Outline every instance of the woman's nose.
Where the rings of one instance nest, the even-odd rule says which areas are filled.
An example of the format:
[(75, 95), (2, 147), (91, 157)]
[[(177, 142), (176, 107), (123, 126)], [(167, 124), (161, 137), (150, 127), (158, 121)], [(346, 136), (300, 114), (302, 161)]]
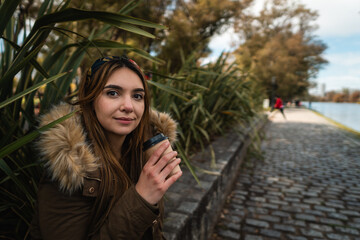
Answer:
[(133, 110), (133, 106), (131, 96), (124, 96), (123, 100), (121, 104), (120, 109), (122, 111), (128, 112), (132, 112)]

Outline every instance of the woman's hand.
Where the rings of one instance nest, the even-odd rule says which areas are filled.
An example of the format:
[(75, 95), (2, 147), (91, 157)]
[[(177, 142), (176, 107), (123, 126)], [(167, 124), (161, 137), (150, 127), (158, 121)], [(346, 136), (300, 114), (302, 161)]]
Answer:
[(153, 205), (157, 204), (161, 199), (170, 186), (182, 175), (182, 170), (173, 175), (167, 178), (171, 172), (180, 162), (180, 158), (177, 158), (173, 161), (168, 164), (168, 162), (177, 156), (177, 151), (172, 151), (161, 156), (165, 150), (169, 147), (170, 143), (166, 141), (154, 152), (145, 165), (140, 175), (139, 180), (135, 187), (136, 191), (149, 203)]

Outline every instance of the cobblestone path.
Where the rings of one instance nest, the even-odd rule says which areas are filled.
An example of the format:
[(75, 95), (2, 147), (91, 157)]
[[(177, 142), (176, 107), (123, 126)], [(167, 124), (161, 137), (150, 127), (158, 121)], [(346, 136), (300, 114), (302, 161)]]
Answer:
[(302, 240), (328, 239), (335, 240), (360, 240), (360, 140), (350, 136), (310, 110), (293, 108), (285, 109), (286, 121), (279, 112), (275, 113), (267, 127), (266, 134), (262, 147), (264, 154), (264, 160), (256, 160), (243, 166), (212, 236), (211, 240), (226, 239), (256, 240), (279, 239)]

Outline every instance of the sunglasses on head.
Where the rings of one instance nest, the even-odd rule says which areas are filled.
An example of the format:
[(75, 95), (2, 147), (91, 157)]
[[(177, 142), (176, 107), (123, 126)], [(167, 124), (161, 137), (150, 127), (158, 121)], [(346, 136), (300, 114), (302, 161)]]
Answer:
[(141, 72), (142, 72), (140, 68), (135, 61), (131, 59), (126, 56), (106, 56), (108, 57), (103, 57), (96, 60), (92, 65), (87, 74), (88, 77), (90, 77), (95, 74), (98, 69), (105, 63), (111, 61), (119, 61), (131, 63), (134, 66)]

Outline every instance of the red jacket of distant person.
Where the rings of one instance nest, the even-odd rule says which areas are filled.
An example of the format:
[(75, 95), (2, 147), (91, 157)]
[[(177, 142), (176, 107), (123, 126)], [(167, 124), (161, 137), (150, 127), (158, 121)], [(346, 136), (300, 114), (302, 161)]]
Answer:
[(281, 98), (278, 97), (276, 100), (274, 107), (274, 108), (279, 109), (284, 107), (283, 104), (283, 100), (282, 102)]

